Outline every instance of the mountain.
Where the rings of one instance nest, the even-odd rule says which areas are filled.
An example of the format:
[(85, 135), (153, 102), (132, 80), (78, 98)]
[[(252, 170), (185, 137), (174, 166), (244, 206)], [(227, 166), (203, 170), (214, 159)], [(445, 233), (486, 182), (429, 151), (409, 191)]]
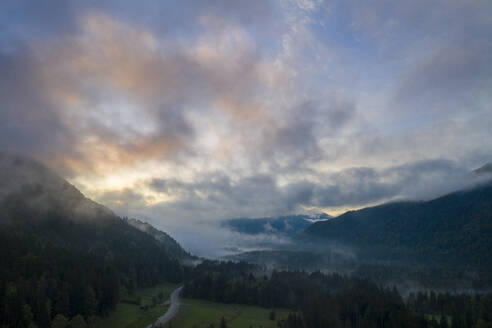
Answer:
[(264, 218), (239, 218), (226, 220), (221, 223), (222, 227), (237, 232), (250, 235), (267, 234), (271, 234), (287, 236), (294, 236), (307, 228), (315, 222), (320, 221), (327, 220), (332, 217), (324, 213), (317, 216), (298, 215)]
[(28, 217), (34, 219), (56, 214), (74, 222), (84, 222), (96, 219), (100, 221), (116, 216), (113, 212), (101, 205), (94, 202), (86, 197), (72, 185), (41, 164), (27, 157), (9, 153), (0, 153), (0, 209), (0, 222), (7, 223), (13, 219), (22, 220)]
[[(150, 235), (160, 242), (169, 254), (178, 258), (189, 256), (178, 243), (167, 234), (154, 228), (150, 224), (134, 219), (120, 219), (109, 209), (87, 198), (77, 189), (72, 185), (41, 164), (27, 157), (5, 153), (0, 153), (0, 206), (2, 210), (0, 214), (0, 223), (8, 224), (19, 223), (27, 219), (36, 220), (55, 216), (78, 223), (108, 223), (114, 221), (120, 221)], [(14, 218), (18, 222), (13, 222)]]
[(88, 199), (74, 187), (47, 168), (31, 159), (16, 155), (0, 153), (0, 326), (15, 327), (28, 327), (32, 323), (39, 327), (49, 327), (57, 314), (70, 318), (81, 315), (88, 321), (107, 314), (114, 309), (120, 298), (120, 291), (124, 290), (130, 293), (138, 287), (152, 286), (165, 281), (181, 282), (187, 269), (180, 264), (180, 256), (183, 252), (177, 244), (169, 245), (134, 227), (108, 209)]
[(456, 192), (429, 201), (411, 202), (395, 202), (348, 212), (338, 217), (328, 221), (315, 223), (305, 230), (302, 241), (320, 241), (334, 245), (342, 245), (354, 248), (363, 258), (373, 258), (398, 261), (428, 261), (428, 263), (449, 263), (479, 266), (490, 266), (492, 262), (492, 183), (490, 182), (472, 189)]
[(139, 230), (148, 234), (160, 242), (169, 253), (179, 258), (186, 258), (191, 256), (180, 246), (180, 244), (167, 234), (157, 229), (148, 223), (139, 220), (137, 219), (131, 218), (126, 220), (127, 223), (132, 226)]

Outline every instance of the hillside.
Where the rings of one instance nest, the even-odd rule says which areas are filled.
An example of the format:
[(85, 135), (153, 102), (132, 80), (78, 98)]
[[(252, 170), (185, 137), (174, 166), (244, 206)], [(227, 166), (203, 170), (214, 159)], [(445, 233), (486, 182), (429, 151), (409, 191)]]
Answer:
[(70, 319), (80, 314), (87, 321), (106, 315), (113, 310), (119, 299), (120, 291), (125, 290), (131, 293), (135, 288), (150, 286), (166, 281), (177, 282), (182, 281), (185, 268), (180, 264), (178, 256), (162, 242), (132, 226), (106, 208), (84, 197), (77, 189), (45, 167), (31, 159), (9, 154), (1, 154), (0, 193), (0, 298), (3, 304), (0, 308), (0, 326), (27, 327), (27, 322), (35, 323), (39, 327), (48, 327), (58, 314)]
[(0, 153), (0, 209), (0, 223), (13, 223), (28, 219), (33, 220), (38, 220), (48, 215), (58, 215), (74, 222), (85, 222), (93, 220), (103, 220), (116, 217), (113, 212), (101, 205), (94, 202), (86, 197), (72, 185), (41, 164), (29, 158), (9, 153)]
[(410, 260), (456, 263), (480, 266), (490, 266), (492, 262), (492, 182), (473, 189), (452, 193), (430, 201), (412, 202), (395, 202), (348, 212), (332, 220), (316, 223), (309, 227), (303, 235), (303, 240), (315, 240), (352, 247), (360, 254), (366, 257), (403, 261)]
[(147, 233), (161, 243), (168, 252), (174, 256), (181, 258), (186, 258), (191, 256), (181, 247), (181, 245), (177, 242), (170, 236), (168, 234), (157, 229), (148, 223), (139, 220), (134, 218), (129, 219), (125, 220), (128, 224), (143, 232)]

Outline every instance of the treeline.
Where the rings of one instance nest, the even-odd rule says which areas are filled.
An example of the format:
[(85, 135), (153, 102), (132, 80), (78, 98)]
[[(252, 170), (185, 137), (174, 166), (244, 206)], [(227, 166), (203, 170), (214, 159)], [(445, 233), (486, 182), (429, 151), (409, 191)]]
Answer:
[(428, 290), (434, 289), (451, 290), (492, 290), (492, 271), (482, 268), (467, 268), (456, 266), (405, 264), (397, 263), (382, 264), (376, 263), (365, 263), (354, 267), (353, 272), (355, 275), (369, 278), (381, 284), (391, 284), (398, 285), (402, 290), (406, 285), (410, 289), (416, 287)]
[(443, 317), (447, 318), (447, 322), (454, 328), (479, 327), (492, 327), (492, 293), (471, 295), (463, 293), (459, 294), (441, 293), (431, 292), (425, 292), (411, 293), (408, 297), (406, 302), (409, 309), (415, 312), (423, 315), (427, 314), (431, 314), (438, 317)]
[(127, 290), (130, 294), (135, 288), (151, 286), (165, 281), (174, 282), (181, 282), (186, 274), (185, 269), (176, 258), (170, 256), (159, 242), (150, 236), (130, 226), (118, 218), (92, 222), (77, 223), (55, 215), (39, 220), (28, 220), (32, 224), (12, 225), (0, 225), (0, 327), (67, 327), (70, 320), (70, 327), (96, 326), (99, 318), (107, 315), (115, 306), (119, 300), (121, 290)]
[(381, 262), (373, 261), (359, 257), (350, 257), (342, 253), (332, 252), (328, 248), (326, 251), (284, 250), (253, 251), (227, 257), (232, 260), (249, 262), (280, 270), (301, 270), (312, 271), (324, 269), (340, 272), (350, 272), (357, 276), (366, 277), (378, 283), (386, 285), (398, 285), (401, 291), (406, 286), (410, 289), (420, 288), (424, 289), (461, 290), (492, 290), (492, 269), (457, 266), (458, 265), (426, 264), (415, 263), (409, 262), (405, 264), (404, 259), (397, 262)]
[[(249, 270), (242, 263), (215, 263), (207, 261), (193, 269), (191, 280), (186, 283), (183, 292), (184, 296), (205, 299), (217, 302), (250, 304), (270, 308), (290, 308), (292, 312), (289, 317), (278, 322), (278, 326), (284, 328), (355, 327), (448, 327), (454, 322), (454, 327), (464, 328), (473, 327), (479, 328), (492, 326), (490, 315), (492, 308), (490, 301), (492, 295), (476, 296), (437, 294), (434, 298), (439, 299), (444, 306), (437, 308), (430, 295), (410, 296), (406, 302), (396, 289), (381, 287), (368, 278), (349, 277), (338, 274), (307, 273), (300, 271), (288, 271), (274, 272), (269, 276)], [(468, 315), (466, 311), (471, 311), (473, 315)]]

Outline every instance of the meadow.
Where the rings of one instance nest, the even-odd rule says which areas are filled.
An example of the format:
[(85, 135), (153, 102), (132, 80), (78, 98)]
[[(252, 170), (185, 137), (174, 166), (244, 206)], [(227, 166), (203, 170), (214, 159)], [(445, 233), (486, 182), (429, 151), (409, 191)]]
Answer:
[(190, 328), (208, 328), (212, 325), (217, 328), (220, 327), (221, 318), (224, 317), (228, 328), (248, 328), (252, 327), (272, 328), (277, 327), (277, 320), (284, 318), (288, 315), (289, 311), (284, 309), (275, 309), (275, 320), (270, 320), (271, 310), (256, 306), (241, 305), (235, 304), (225, 304), (193, 299), (182, 299), (182, 304), (179, 314), (171, 322), (164, 327), (169, 328), (169, 327)]
[[(167, 284), (160, 284), (154, 287), (141, 289), (138, 289), (130, 295), (125, 292), (122, 298), (122, 301), (117, 304), (116, 308), (108, 317), (103, 319), (100, 325), (101, 327), (116, 328), (140, 328), (145, 327), (153, 323), (168, 310), (168, 305), (159, 304), (169, 299), (169, 297), (173, 290), (177, 288), (178, 285), (166, 283)], [(159, 294), (162, 293), (161, 300), (159, 300)], [(158, 304), (154, 305), (155, 300)]]

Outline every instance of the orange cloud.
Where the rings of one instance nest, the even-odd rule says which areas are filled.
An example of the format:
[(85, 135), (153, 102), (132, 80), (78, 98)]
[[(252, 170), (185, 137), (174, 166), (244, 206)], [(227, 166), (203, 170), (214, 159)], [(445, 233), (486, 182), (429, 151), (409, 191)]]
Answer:
[[(141, 161), (154, 160), (173, 160), (179, 154), (192, 153), (202, 135), (196, 135), (197, 126), (202, 125), (200, 118), (219, 114), (232, 123), (217, 135), (219, 143), (207, 156), (207, 161), (213, 161), (218, 150), (222, 157), (235, 155), (230, 149), (241, 147), (256, 147), (259, 142), (251, 139), (262, 138), (277, 128), (277, 114), (269, 102), (284, 82), (282, 75), (271, 62), (261, 59), (247, 33), (239, 27), (221, 33), (204, 31), (203, 35), (188, 45), (181, 45), (172, 40), (160, 39), (145, 29), (118, 21), (106, 15), (93, 13), (80, 19), (78, 32), (51, 43), (33, 45), (38, 62), (36, 74), (43, 83), (43, 90), (57, 108), (58, 115), (77, 138), (71, 146), (71, 153), (58, 153), (56, 163), (76, 175), (87, 171), (108, 172), (119, 166), (132, 166)], [(217, 131), (201, 129), (201, 133), (213, 134)], [(193, 123), (187, 119), (191, 113), (196, 119)]]

